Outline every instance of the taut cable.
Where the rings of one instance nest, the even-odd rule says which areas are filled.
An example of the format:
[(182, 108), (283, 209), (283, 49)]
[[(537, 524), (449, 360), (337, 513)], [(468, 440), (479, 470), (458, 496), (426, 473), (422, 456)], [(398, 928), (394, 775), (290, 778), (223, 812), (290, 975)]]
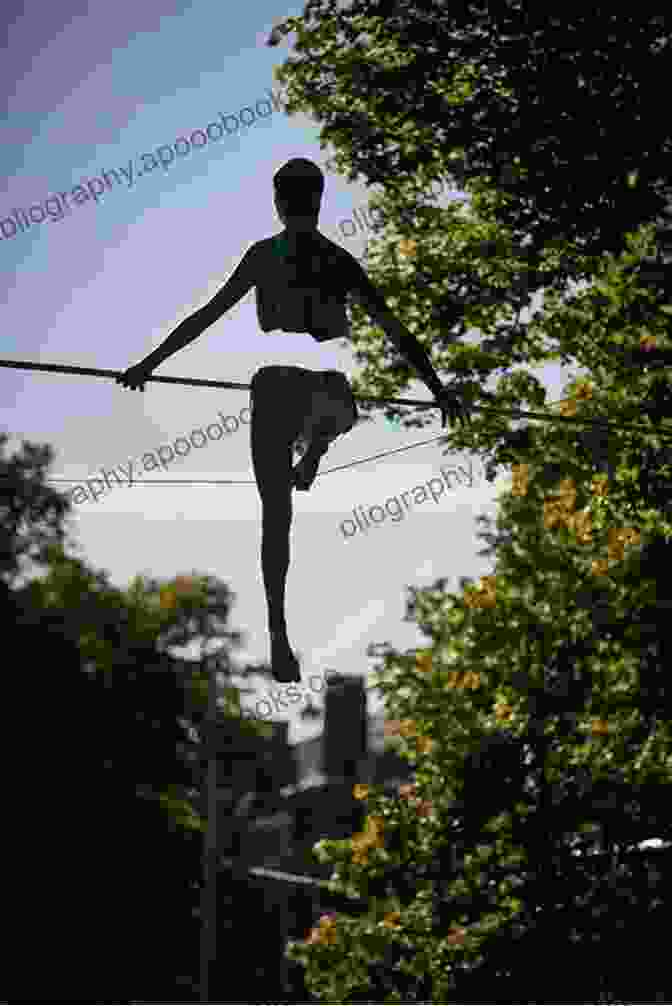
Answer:
[[(560, 416), (520, 410), (494, 408), (469, 403), (469, 411), (515, 418), (529, 418), (553, 423), (596, 426), (618, 430), (634, 431), (665, 436), (664, 432), (655, 427), (638, 424), (618, 424), (603, 419)], [(118, 371), (78, 367), (70, 365), (47, 364), (25, 361), (0, 360), (0, 367), (38, 371), (48, 373), (57, 373), (113, 379), (122, 376), (125, 371)], [(149, 376), (144, 380), (159, 383), (233, 390), (249, 390), (251, 385), (238, 382), (225, 382), (191, 378)], [(436, 402), (402, 398), (396, 399), (362, 396), (354, 396), (357, 401), (383, 404), (412, 406), (422, 408), (437, 408)], [(672, 428), (668, 433), (672, 437)]]

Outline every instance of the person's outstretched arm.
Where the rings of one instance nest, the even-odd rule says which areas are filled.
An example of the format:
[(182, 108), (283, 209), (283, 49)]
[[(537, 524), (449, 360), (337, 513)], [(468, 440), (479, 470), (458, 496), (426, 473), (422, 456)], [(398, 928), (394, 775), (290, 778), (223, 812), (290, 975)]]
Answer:
[(172, 355), (192, 342), (232, 307), (242, 299), (257, 282), (257, 246), (255, 243), (245, 254), (229, 279), (209, 303), (186, 318), (163, 342), (142, 361), (129, 369), (122, 375), (116, 378), (116, 382), (128, 387), (144, 391), (144, 382), (154, 369)]
[(372, 283), (359, 263), (354, 260), (356, 267), (354, 274), (356, 278), (355, 283), (350, 292), (353, 298), (358, 301), (367, 312), (374, 323), (380, 326), (400, 352), (417, 371), (430, 391), (439, 402), (442, 414), (442, 425), (445, 426), (446, 411), (451, 414), (451, 422), (455, 417), (468, 422), (469, 416), (462, 403), (455, 403), (454, 393), (443, 387), (427, 353), (415, 337), (396, 317), (389, 309), (384, 298)]

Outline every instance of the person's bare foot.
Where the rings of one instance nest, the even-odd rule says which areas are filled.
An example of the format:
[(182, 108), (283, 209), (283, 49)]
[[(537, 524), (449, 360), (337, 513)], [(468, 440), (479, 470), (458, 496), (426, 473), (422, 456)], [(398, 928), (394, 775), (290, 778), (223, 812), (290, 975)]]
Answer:
[(305, 453), (301, 459), (292, 469), (292, 484), (298, 491), (309, 491), (315, 479), (321, 459), (328, 450), (330, 442), (328, 438), (318, 434), (311, 440)]
[(278, 683), (300, 682), (299, 663), (292, 650), (285, 632), (270, 632), (271, 643), (271, 670), (274, 678)]
[(312, 453), (310, 449), (295, 466), (292, 470), (292, 485), (299, 491), (307, 491), (311, 488), (316, 476), (321, 458), (321, 454)]

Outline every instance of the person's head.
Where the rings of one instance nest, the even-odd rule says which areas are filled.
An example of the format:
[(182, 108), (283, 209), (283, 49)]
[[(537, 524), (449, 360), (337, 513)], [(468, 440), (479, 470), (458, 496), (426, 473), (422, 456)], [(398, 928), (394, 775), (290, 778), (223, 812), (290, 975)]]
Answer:
[(317, 225), (325, 182), (323, 172), (314, 162), (303, 158), (294, 158), (285, 163), (273, 177), (275, 207), (279, 217), (287, 229), (296, 231), (315, 230)]

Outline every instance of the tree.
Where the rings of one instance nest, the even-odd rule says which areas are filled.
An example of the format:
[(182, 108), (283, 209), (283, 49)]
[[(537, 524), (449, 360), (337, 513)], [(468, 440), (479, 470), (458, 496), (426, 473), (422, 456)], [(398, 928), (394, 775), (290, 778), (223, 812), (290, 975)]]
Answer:
[[(623, 133), (624, 111), (652, 89), (652, 78), (636, 77), (629, 44), (646, 46), (654, 66), (662, 49), (636, 14), (610, 64), (600, 54), (591, 65), (593, 14), (557, 19), (547, 10), (509, 49), (548, 55), (545, 73), (519, 71), (522, 59), (484, 63), (495, 38), (510, 43), (502, 24), (512, 5), (486, 25), (472, 13), (437, 12), (438, 4), (400, 4), (383, 24), (378, 5), (354, 2), (345, 12), (316, 2), (284, 25), (298, 34), (297, 53), (278, 74), (289, 83), (288, 112), (309, 108), (326, 124), (321, 139), (336, 144), (338, 168), (384, 186), (384, 225), (371, 255), (371, 276), (401, 319), (433, 351), (436, 368), (455, 375), (481, 411), (468, 429), (455, 428), (444, 438), (448, 449), (482, 453), (490, 470), (511, 464), (513, 480), (492, 539), (495, 569), (476, 589), (463, 579), (459, 595), (445, 594), (445, 581), (415, 595), (408, 612), (432, 641), (422, 654), (384, 650), (378, 680), (403, 748), (416, 767), (416, 782), (394, 801), (370, 790), (365, 829), (346, 841), (317, 843), (317, 857), (332, 864), (335, 889), (372, 900), (365, 919), (342, 914), (321, 920), (305, 945), (291, 944), (288, 956), (305, 964), (309, 988), (327, 1002), (444, 1002), (461, 995), (480, 1001), (495, 984), (515, 1001), (539, 996), (528, 961), (548, 958), (555, 986), (578, 969), (583, 951), (619, 962), (626, 939), (654, 940), (671, 911), (632, 863), (632, 848), (648, 837), (672, 838), (669, 801), (663, 799), (672, 777), (670, 695), (664, 668), (670, 652), (669, 591), (659, 556), (669, 554), (669, 379), (659, 366), (671, 360), (664, 218), (670, 166), (652, 152), (669, 150), (669, 128), (627, 120), (640, 142), (638, 156)], [(402, 391), (413, 372), (353, 308), (357, 361), (368, 365), (354, 388), (359, 394), (393, 396)], [(558, 359), (581, 367), (552, 423), (517, 429), (494, 409), (548, 408), (544, 386), (523, 368)], [(429, 206), (429, 183), (451, 173), (451, 156), (461, 157), (469, 205)], [(568, 138), (589, 117), (593, 125), (587, 143), (603, 161), (600, 183), (579, 153), (557, 164), (558, 137)], [(496, 177), (496, 141), (506, 134), (512, 181)], [(566, 75), (560, 66), (571, 47), (552, 44), (566, 27), (581, 74)], [(520, 316), (536, 289), (544, 292), (543, 306), (524, 324)], [(519, 111), (527, 129), (504, 121), (530, 92), (536, 98)], [(451, 52), (442, 30), (460, 19), (461, 34)], [(601, 37), (612, 35), (613, 17), (599, 10)], [(480, 343), (454, 343), (469, 329), (480, 330)], [(600, 853), (577, 864), (574, 850)], [(623, 70), (620, 97), (608, 89)], [(613, 918), (626, 921), (622, 934), (613, 935)], [(495, 391), (485, 390), (486, 378), (498, 376)]]
[(335, 165), (352, 180), (361, 173), (368, 184), (411, 189), (445, 171), (462, 184), (488, 179), (505, 196), (494, 208), (495, 217), (518, 241), (531, 234), (534, 252), (552, 241), (582, 245), (587, 255), (621, 251), (623, 235), (663, 211), (670, 182), (671, 129), (657, 112), (660, 85), (669, 64), (671, 35), (666, 17), (645, 8), (619, 13), (604, 3), (576, 11), (553, 5), (535, 10), (515, 0), (477, 7), (429, 0), (354, 0), (345, 9), (335, 0), (307, 0), (302, 17), (289, 17), (274, 29), (267, 44), (278, 44), (282, 36), (296, 33), (295, 55), (278, 70), (278, 80), (288, 84), (287, 112), (308, 111), (323, 125), (322, 140), (336, 148)]
[[(203, 663), (177, 656), (171, 651), (198, 638), (219, 642), (220, 653), (210, 657), (226, 675), (240, 634), (226, 631), (232, 597), (227, 587), (207, 577), (178, 576), (166, 584), (136, 578), (126, 591), (111, 586), (107, 576), (66, 552), (63, 525), (71, 502), (44, 485), (45, 469), (53, 457), (52, 449), (24, 443), (21, 453), (7, 459), (1, 451), (3, 570), (1, 609), (5, 636), (7, 701), (6, 760), (14, 768), (5, 791), (6, 830), (10, 835), (8, 862), (20, 878), (14, 906), (6, 911), (27, 966), (14, 983), (28, 998), (39, 996), (64, 996), (70, 1001), (197, 1000), (203, 839), (200, 793), (202, 785), (201, 746), (208, 678)], [(222, 721), (239, 722), (238, 689), (222, 688)], [(21, 565), (25, 557), (44, 566), (39, 577)], [(258, 725), (240, 722), (240, 731), (254, 733)]]

